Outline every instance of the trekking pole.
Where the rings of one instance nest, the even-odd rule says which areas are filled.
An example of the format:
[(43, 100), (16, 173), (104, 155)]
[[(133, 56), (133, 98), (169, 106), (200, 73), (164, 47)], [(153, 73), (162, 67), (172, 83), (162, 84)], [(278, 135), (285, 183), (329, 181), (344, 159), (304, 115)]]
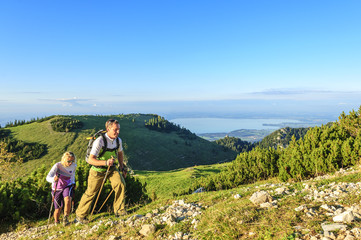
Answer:
[[(55, 195), (57, 188), (58, 180), (55, 185), (54, 195), (53, 193), (52, 195), (52, 199), (51, 206), (48, 219), (48, 224), (49, 226), (50, 216), (51, 218), (52, 207), (53, 209)], [(59, 206), (59, 205), (57, 202), (58, 206)]]
[[(71, 205), (71, 213), (75, 212), (74, 211), (74, 198), (72, 198)], [(73, 191), (73, 195), (75, 195), (75, 186), (77, 185), (73, 184), (72, 191)]]
[(108, 199), (111, 195), (113, 193), (114, 189), (111, 190), (113, 191), (111, 191), (106, 199), (102, 205), (97, 212), (98, 213), (99, 213), (103, 206), (104, 206)]
[(105, 204), (111, 195), (114, 191), (114, 189), (112, 189), (112, 190), (109, 194), (105, 200), (102, 205), (97, 212), (98, 214), (102, 208)]
[(110, 166), (110, 164), (107, 169), (106, 173), (101, 186), (100, 190), (99, 190), (97, 198), (93, 207), (93, 209), (90, 215), (90, 219), (91, 219), (96, 206), (98, 200), (102, 189), (107, 177), (108, 171), (109, 173)]

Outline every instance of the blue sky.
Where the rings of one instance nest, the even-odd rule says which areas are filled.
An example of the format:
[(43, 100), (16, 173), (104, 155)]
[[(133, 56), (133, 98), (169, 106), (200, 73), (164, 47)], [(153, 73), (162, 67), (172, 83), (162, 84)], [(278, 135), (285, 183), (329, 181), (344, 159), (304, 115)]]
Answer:
[(294, 114), (338, 116), (341, 112), (359, 108), (361, 101), (361, 20), (360, 15), (361, 1), (306, 0), (298, 1), (283, 0), (233, 1), (144, 0), (126, 1), (53, 1), (16, 0), (0, 2), (0, 124), (14, 119), (61, 114), (155, 113), (168, 116), (172, 114), (199, 114), (224, 116), (268, 114), (281, 115)]

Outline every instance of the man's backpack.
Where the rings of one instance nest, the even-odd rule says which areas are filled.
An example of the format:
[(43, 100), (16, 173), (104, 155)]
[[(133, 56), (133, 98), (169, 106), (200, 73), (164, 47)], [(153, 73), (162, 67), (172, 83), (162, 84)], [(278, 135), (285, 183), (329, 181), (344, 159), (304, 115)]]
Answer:
[[(95, 133), (92, 137), (88, 137), (87, 140), (89, 140), (87, 149), (86, 154), (86, 162), (88, 162), (88, 161), (92, 147), (93, 144), (96, 139), (101, 136), (103, 139), (104, 145), (98, 156), (98, 158), (102, 157), (107, 150), (116, 150), (114, 149), (108, 149), (107, 146), (107, 141), (105, 136), (106, 132), (106, 130), (99, 130), (99, 131)], [(119, 149), (120, 144), (119, 139), (117, 136), (116, 141), (116, 145), (117, 143), (116, 149)]]

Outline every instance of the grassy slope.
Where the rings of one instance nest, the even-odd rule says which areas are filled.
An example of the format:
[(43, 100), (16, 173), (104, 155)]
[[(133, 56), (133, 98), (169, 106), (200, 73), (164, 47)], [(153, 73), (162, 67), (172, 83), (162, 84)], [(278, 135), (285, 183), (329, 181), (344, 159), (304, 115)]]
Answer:
[(128, 115), (98, 116), (71, 116), (78, 119), (84, 123), (83, 128), (74, 132), (64, 133), (54, 132), (50, 125), (50, 120), (40, 123), (33, 123), (16, 127), (10, 128), (13, 136), (18, 139), (29, 142), (38, 142), (48, 145), (48, 153), (39, 159), (34, 160), (24, 163), (22, 169), (19, 169), (19, 175), (24, 175), (44, 164), (49, 167), (55, 162), (60, 160), (62, 154), (66, 151), (73, 151), (79, 160), (83, 160), (85, 155), (88, 140), (85, 139), (97, 130), (104, 129), (104, 124), (107, 119), (112, 118), (118, 119), (120, 123), (120, 136), (122, 139), (126, 158), (134, 169), (145, 170), (166, 170), (175, 169), (198, 165), (212, 164), (217, 162), (230, 161), (234, 159), (236, 155), (233, 151), (224, 152), (221, 147), (215, 144), (198, 137), (194, 140), (190, 140), (181, 138), (175, 133), (162, 133), (149, 130), (144, 127), (144, 121), (153, 117), (152, 115), (138, 114), (132, 114)]
[(54, 162), (60, 160), (63, 153), (68, 149), (73, 151), (79, 156), (78, 148), (73, 149), (69, 147), (73, 145), (76, 146), (79, 144), (74, 144), (76, 138), (80, 135), (80, 140), (84, 134), (80, 134), (76, 132), (66, 133), (62, 133), (54, 132), (51, 127), (49, 121), (39, 123), (34, 123), (11, 128), (12, 134), (15, 138), (22, 140), (26, 142), (37, 142), (43, 144), (47, 144), (48, 148), (48, 152), (43, 156), (39, 159), (31, 160), (24, 163), (22, 169), (19, 170), (19, 175), (27, 174), (28, 173), (39, 167), (43, 164), (50, 166)]
[(179, 193), (183, 191), (187, 191), (191, 185), (193, 181), (197, 178), (214, 174), (220, 172), (222, 168), (226, 167), (230, 163), (224, 163), (222, 164), (207, 165), (187, 168), (168, 171), (135, 171), (136, 177), (142, 182), (147, 184), (146, 188), (148, 193), (152, 196), (153, 193), (155, 193), (158, 199), (165, 199), (170, 197), (174, 194), (171, 193)]

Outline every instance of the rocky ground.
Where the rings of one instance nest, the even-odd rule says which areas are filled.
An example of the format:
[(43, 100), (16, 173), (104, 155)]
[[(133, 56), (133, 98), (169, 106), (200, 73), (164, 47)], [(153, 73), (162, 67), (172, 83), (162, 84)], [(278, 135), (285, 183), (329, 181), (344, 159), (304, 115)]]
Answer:
[[(331, 176), (327, 175), (306, 181), (301, 184), (302, 187), (296, 188), (291, 183), (267, 184), (244, 188), (242, 192), (247, 191), (254, 192), (248, 200), (260, 208), (277, 208), (280, 203), (289, 197), (293, 197), (298, 195), (303, 197), (305, 203), (294, 209), (294, 214), (300, 214), (306, 218), (329, 219), (319, 224), (322, 231), (313, 231), (300, 226), (294, 226), (293, 239), (303, 240), (325, 240), (344, 239), (348, 240), (357, 239), (361, 239), (361, 228), (353, 227), (351, 223), (361, 222), (361, 204), (354, 204), (351, 206), (344, 206), (341, 200), (350, 195), (360, 195), (361, 182), (350, 183), (334, 182), (331, 179), (336, 176), (351, 174), (357, 172), (357, 170), (349, 169), (346, 171), (342, 170)], [(208, 206), (205, 206), (200, 203), (187, 203), (182, 200), (176, 200), (172, 204), (155, 209), (144, 215), (131, 215), (124, 219), (114, 220), (109, 217), (103, 217), (95, 222), (93, 225), (83, 225), (72, 232), (72, 239), (85, 239), (104, 228), (118, 229), (120, 231), (112, 231), (112, 234), (102, 235), (102, 239), (139, 239), (146, 238), (158, 230), (157, 226), (165, 226), (173, 227), (178, 224), (187, 222), (195, 230), (199, 222), (199, 217), (203, 211), (207, 211)], [(51, 225), (29, 228), (25, 230), (5, 233), (0, 235), (0, 239), (6, 240), (15, 239), (36, 239), (40, 238), (55, 239), (61, 238), (64, 233), (61, 228)], [(190, 232), (185, 232), (179, 231), (174, 234), (168, 235), (164, 234), (160, 239), (195, 239)], [(137, 229), (137, 237), (129, 237), (129, 229)], [(330, 179), (328, 184), (316, 184), (316, 182), (325, 179)], [(242, 198), (241, 194), (233, 194), (232, 197), (236, 199)], [(248, 235), (250, 239), (258, 233), (249, 232)]]
[[(277, 208), (279, 202), (290, 196), (302, 193), (304, 194), (304, 199), (309, 204), (302, 204), (293, 211), (303, 213), (306, 218), (322, 218), (322, 214), (327, 219), (332, 218), (331, 222), (327, 221), (321, 223), (322, 233), (311, 233), (310, 229), (305, 229), (301, 226), (295, 226), (295, 239), (316, 240), (320, 239), (324, 240), (343, 239), (350, 240), (357, 239), (361, 239), (361, 228), (349, 228), (347, 224), (357, 221), (361, 221), (361, 204), (356, 204), (352, 206), (345, 206), (339, 201), (350, 195), (360, 195), (361, 186), (361, 182), (353, 183), (338, 183), (332, 182), (326, 185), (316, 186), (315, 181), (323, 179), (330, 179), (335, 176), (326, 175), (318, 178), (309, 180), (303, 183), (303, 189), (290, 191), (290, 184), (268, 184), (258, 187), (272, 189), (268, 191), (257, 191), (251, 196), (250, 200), (261, 208)], [(356, 170), (349, 169), (348, 171), (341, 170), (335, 175), (346, 175), (356, 173)], [(278, 200), (274, 200), (276, 196)]]
[[(202, 209), (206, 209), (208, 206), (202, 206), (202, 204), (186, 203), (182, 200), (175, 200), (172, 205), (160, 207), (159, 209), (155, 209), (151, 212), (144, 215), (133, 215), (125, 220), (120, 220), (102, 219), (98, 221), (90, 228), (86, 226), (80, 230), (74, 231), (72, 235), (75, 239), (85, 239), (104, 226), (109, 226), (113, 228), (121, 228), (125, 227), (130, 228), (140, 228), (139, 234), (142, 236), (147, 237), (156, 231), (156, 225), (164, 225), (173, 226), (183, 221), (189, 221), (195, 228), (199, 221), (195, 218), (202, 213)], [(48, 235), (50, 230), (54, 227), (54, 223), (50, 225), (31, 228), (21, 231), (5, 233), (0, 235), (0, 239), (5, 240), (9, 240), (22, 238), (29, 239), (36, 239), (44, 237)], [(189, 233), (178, 232), (173, 236), (169, 236), (169, 239), (192, 239)], [(55, 231), (46, 238), (51, 239), (59, 239), (64, 232), (62, 231)], [(122, 233), (125, 234), (107, 236), (107, 239), (128, 239), (125, 232)], [(79, 223), (75, 223), (76, 225), (80, 225)]]

